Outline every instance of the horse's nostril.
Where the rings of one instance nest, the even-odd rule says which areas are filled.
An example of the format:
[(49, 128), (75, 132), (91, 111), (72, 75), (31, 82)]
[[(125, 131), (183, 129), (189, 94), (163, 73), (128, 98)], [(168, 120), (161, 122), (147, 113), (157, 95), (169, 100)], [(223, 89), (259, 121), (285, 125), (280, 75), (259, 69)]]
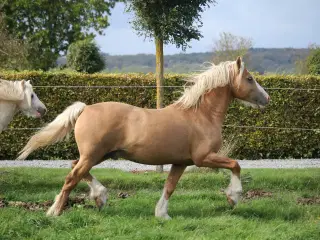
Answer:
[(267, 101), (270, 102), (270, 96), (268, 94)]
[(47, 109), (45, 108), (38, 108), (37, 110), (42, 116), (46, 114), (45, 113), (47, 112)]

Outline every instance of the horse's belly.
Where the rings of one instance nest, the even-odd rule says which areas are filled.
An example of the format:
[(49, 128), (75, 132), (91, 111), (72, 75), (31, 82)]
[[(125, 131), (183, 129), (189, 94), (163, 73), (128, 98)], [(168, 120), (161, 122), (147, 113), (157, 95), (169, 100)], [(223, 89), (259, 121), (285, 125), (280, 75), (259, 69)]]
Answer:
[(142, 164), (153, 165), (164, 165), (168, 164), (187, 165), (193, 165), (193, 163), (191, 159), (175, 159), (177, 158), (172, 159), (164, 157), (162, 158), (145, 158), (141, 156), (131, 156), (133, 157), (128, 157), (128, 160)]
[(146, 147), (142, 149), (137, 149), (126, 151), (121, 156), (125, 159), (133, 161), (138, 163), (152, 165), (176, 164), (187, 164), (189, 165), (193, 163), (191, 162), (190, 161), (190, 156), (186, 153), (187, 149), (185, 152), (175, 151), (166, 151), (150, 147)]

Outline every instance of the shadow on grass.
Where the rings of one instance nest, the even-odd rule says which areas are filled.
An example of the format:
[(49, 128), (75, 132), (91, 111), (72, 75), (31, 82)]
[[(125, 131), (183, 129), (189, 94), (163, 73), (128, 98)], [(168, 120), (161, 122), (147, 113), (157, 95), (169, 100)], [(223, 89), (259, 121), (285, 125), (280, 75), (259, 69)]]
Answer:
[[(255, 200), (248, 203), (242, 203), (234, 208), (230, 207), (224, 197), (219, 196), (213, 197), (217, 200), (212, 201), (212, 197), (207, 200), (202, 204), (200, 204), (201, 199), (199, 200), (194, 200), (188, 197), (183, 197), (179, 196), (180, 199), (174, 199), (170, 201), (168, 214), (173, 218), (181, 217), (187, 219), (196, 219), (217, 217), (224, 216), (234, 216), (243, 219), (257, 219), (267, 221), (272, 221), (276, 219), (291, 222), (303, 219), (307, 211), (305, 206), (299, 206), (294, 203), (278, 202), (274, 199)], [(100, 212), (97, 208), (89, 209), (82, 208), (83, 214), (87, 215), (96, 214), (101, 216), (116, 217), (141, 218), (149, 218), (154, 216), (154, 210), (156, 203), (154, 196), (150, 201), (149, 195), (144, 198), (128, 198), (126, 199), (112, 198)], [(72, 212), (77, 210), (76, 206), (64, 211), (64, 214), (68, 215), (72, 215)], [(42, 214), (46, 214), (44, 210)]]
[[(173, 218), (181, 217), (194, 219), (218, 217), (223, 216), (234, 216), (246, 219), (258, 219), (268, 221), (272, 221), (276, 219), (286, 221), (297, 221), (305, 217), (306, 211), (303, 207), (294, 205), (295, 203), (284, 203), (277, 204), (275, 200), (254, 201), (250, 203), (242, 203), (234, 208), (230, 207), (225, 199), (225, 203), (217, 200), (217, 205), (213, 207), (213, 204), (205, 206), (198, 204), (191, 205), (190, 203), (186, 206), (173, 201), (170, 202), (168, 214)], [(154, 210), (156, 202), (150, 204), (151, 201), (137, 200), (132, 203), (120, 204), (113, 202), (107, 207), (102, 210), (100, 214), (105, 214), (109, 216), (117, 216), (135, 218), (154, 216)], [(131, 199), (127, 199), (123, 201), (131, 201)]]

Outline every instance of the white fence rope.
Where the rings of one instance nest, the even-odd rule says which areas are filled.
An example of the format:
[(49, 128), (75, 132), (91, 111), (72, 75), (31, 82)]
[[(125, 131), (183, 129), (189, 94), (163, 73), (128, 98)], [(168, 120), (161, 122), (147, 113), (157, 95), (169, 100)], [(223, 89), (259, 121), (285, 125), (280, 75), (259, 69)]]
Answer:
[[(50, 85), (46, 86), (32, 86), (35, 88), (90, 88), (94, 89), (101, 88), (157, 88), (157, 86), (153, 85), (130, 85), (132, 86), (124, 85), (113, 85), (107, 86), (109, 85), (93, 86), (87, 86), (81, 85), (83, 86), (60, 85), (52, 86), (54, 85)], [(270, 90), (287, 90), (306, 91), (320, 91), (320, 88), (309, 88), (311, 89), (305, 88), (265, 88), (263, 89)], [(184, 86), (171, 85), (167, 86), (161, 86), (159, 87), (166, 88), (183, 88)]]
[(270, 127), (266, 126), (268, 127), (260, 126), (251, 126), (235, 125), (223, 125), (223, 127), (228, 127), (241, 128), (245, 128), (262, 129), (274, 129), (283, 130), (300, 131), (319, 131), (320, 133), (320, 127), (319, 129), (315, 128), (316, 129), (311, 128), (313, 129), (305, 128), (301, 128), (293, 127), (295, 128), (281, 127)]
[[(318, 129), (301, 128), (297, 128), (279, 127), (272, 127), (254, 126), (236, 125), (223, 125), (223, 127), (240, 128), (244, 128), (261, 129), (274, 129), (283, 130), (300, 131), (319, 131), (320, 133), (320, 128)], [(42, 128), (9, 128), (5, 130), (9, 130), (18, 131), (31, 130), (39, 130)]]

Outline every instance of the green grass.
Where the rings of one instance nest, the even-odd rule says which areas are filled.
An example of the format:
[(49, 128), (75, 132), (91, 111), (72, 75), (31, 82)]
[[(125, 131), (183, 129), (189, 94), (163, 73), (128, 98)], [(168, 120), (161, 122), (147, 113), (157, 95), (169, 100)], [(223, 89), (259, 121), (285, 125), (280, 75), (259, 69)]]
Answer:
[[(260, 169), (243, 171), (244, 179), (252, 180), (243, 184), (244, 192), (252, 189), (261, 189), (272, 192), (274, 196), (262, 198), (246, 200), (233, 209), (229, 207), (225, 197), (219, 190), (228, 185), (229, 179), (222, 173), (207, 172), (203, 173), (188, 173), (184, 174), (175, 192), (170, 200), (169, 213), (173, 219), (169, 221), (158, 220), (154, 216), (154, 207), (161, 194), (162, 188), (167, 174), (146, 173), (142, 174), (125, 173), (116, 170), (96, 169), (91, 172), (109, 189), (109, 204), (101, 211), (77, 207), (67, 210), (59, 217), (46, 217), (44, 211), (30, 211), (23, 208), (13, 207), (0, 208), (0, 239), (140, 239), (286, 239), (320, 239), (320, 205), (303, 205), (297, 204), (297, 198), (304, 197), (320, 196), (320, 169), (282, 170), (265, 170)], [(10, 201), (44, 201), (53, 199), (62, 186), (64, 178), (69, 170), (60, 169), (2, 168), (0, 172), (0, 197), (4, 197)], [(72, 196), (89, 191), (85, 183), (79, 183)], [(121, 191), (127, 192), (131, 195), (125, 199), (121, 199), (116, 196)]]

